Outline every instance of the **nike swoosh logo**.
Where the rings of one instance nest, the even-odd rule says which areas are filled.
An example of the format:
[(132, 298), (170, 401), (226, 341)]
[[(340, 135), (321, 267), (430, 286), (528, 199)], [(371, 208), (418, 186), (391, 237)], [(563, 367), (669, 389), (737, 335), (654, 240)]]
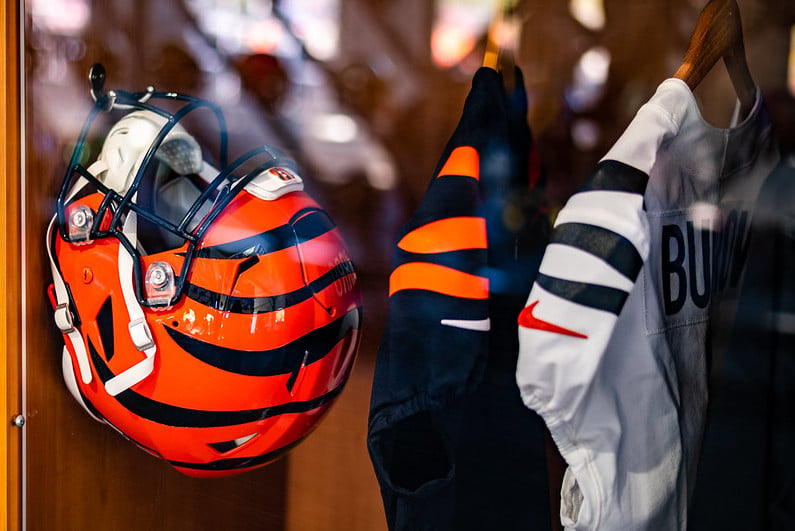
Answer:
[(490, 318), (479, 320), (466, 320), (444, 319), (440, 320), (442, 325), (469, 330), (480, 331), (490, 331)]
[(540, 330), (583, 339), (587, 339), (586, 335), (580, 333), (557, 325), (537, 318), (533, 314), (534, 309), (539, 301), (536, 300), (521, 311), (518, 320), (519, 325), (526, 328)]

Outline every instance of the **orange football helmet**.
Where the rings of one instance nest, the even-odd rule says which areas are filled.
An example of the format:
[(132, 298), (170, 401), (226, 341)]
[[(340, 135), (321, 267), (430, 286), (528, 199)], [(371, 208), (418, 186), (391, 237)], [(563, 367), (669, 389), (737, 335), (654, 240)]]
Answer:
[[(183, 473), (195, 476), (221, 476), (252, 469), (276, 459), (310, 433), (341, 391), (355, 361), (361, 325), (361, 301), (356, 273), (341, 234), (329, 216), (303, 189), (303, 181), (294, 163), (272, 146), (262, 145), (227, 163), (227, 133), (221, 109), (207, 101), (174, 93), (102, 91), (103, 71), (93, 67), (92, 95), (96, 102), (80, 134), (60, 191), (46, 240), (53, 278), (49, 291), (56, 322), (65, 339), (62, 362), (64, 380), (72, 395), (93, 417), (112, 426), (143, 449), (162, 458)], [(202, 144), (187, 124), (198, 113), (199, 132), (206, 133), (208, 121), (217, 125), (218, 136)], [(101, 138), (101, 147), (92, 158), (93, 138)]]

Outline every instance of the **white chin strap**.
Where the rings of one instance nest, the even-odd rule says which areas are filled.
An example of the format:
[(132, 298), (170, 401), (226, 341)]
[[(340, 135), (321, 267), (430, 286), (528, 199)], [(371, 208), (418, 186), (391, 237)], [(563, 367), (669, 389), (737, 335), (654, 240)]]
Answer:
[[(156, 348), (142, 308), (138, 302), (133, 286), (133, 271), (134, 259), (120, 242), (118, 254), (119, 279), (129, 318), (128, 330), (133, 343), (138, 350), (144, 354), (144, 359), (110, 379), (105, 384), (106, 393), (115, 396), (142, 381), (153, 372)], [(87, 352), (86, 346), (81, 333), (74, 325), (73, 316), (69, 307), (70, 301), (67, 288), (59, 269), (54, 260), (51, 244), (57, 216), (53, 216), (47, 231), (47, 250), (52, 274), (56, 306), (54, 314), (54, 320), (60, 331), (68, 337), (73, 346), (81, 379), (84, 384), (90, 384), (93, 378)], [(133, 212), (128, 212), (122, 231), (134, 248), (137, 244), (137, 215)], [(73, 197), (88, 182), (82, 177), (77, 180), (66, 201)], [(97, 175), (107, 169), (100, 160), (88, 169), (93, 175)], [(72, 385), (76, 384), (75, 378), (71, 378)], [(65, 376), (68, 386), (71, 380)]]
[[(118, 260), (119, 278), (123, 296), (129, 317), (128, 330), (133, 343), (138, 350), (144, 354), (144, 359), (107, 381), (104, 387), (109, 395), (114, 396), (140, 382), (152, 373), (154, 366), (154, 358), (156, 351), (156, 347), (142, 309), (136, 297), (133, 286), (133, 271), (134, 259), (127, 251), (123, 245), (119, 245)], [(134, 248), (137, 243), (137, 215), (133, 212), (129, 212), (124, 223), (123, 232)]]
[(56, 325), (62, 333), (68, 337), (73, 346), (81, 379), (85, 385), (92, 381), (92, 374), (85, 345), (80, 331), (75, 328), (72, 314), (69, 307), (69, 295), (62, 276), (53, 258), (51, 246), (53, 232), (57, 218), (55, 215), (48, 226), (47, 235), (47, 251), (51, 267), (56, 305), (54, 313), (54, 318)]

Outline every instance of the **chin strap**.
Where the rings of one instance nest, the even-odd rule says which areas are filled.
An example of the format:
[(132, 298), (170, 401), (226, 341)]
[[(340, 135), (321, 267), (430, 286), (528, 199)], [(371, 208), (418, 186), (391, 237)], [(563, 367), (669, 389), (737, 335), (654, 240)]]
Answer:
[(61, 332), (68, 337), (73, 346), (81, 379), (85, 385), (92, 381), (92, 374), (84, 341), (80, 332), (74, 325), (73, 315), (70, 309), (70, 299), (68, 290), (58, 267), (53, 259), (52, 242), (53, 231), (58, 217), (54, 216), (49, 225), (47, 232), (47, 250), (52, 274), (56, 306), (54, 312), (55, 323)]
[[(109, 395), (114, 396), (140, 382), (151, 374), (154, 368), (154, 358), (156, 351), (156, 346), (153, 339), (142, 308), (138, 301), (133, 288), (133, 272), (134, 258), (120, 243), (118, 254), (118, 262), (119, 278), (123, 296), (129, 317), (128, 330), (132, 341), (136, 348), (145, 355), (144, 359), (105, 382), (105, 388)], [(123, 233), (133, 247), (137, 244), (137, 215), (133, 212), (129, 212), (123, 226)]]
[[(118, 259), (119, 279), (129, 318), (128, 329), (133, 344), (145, 356), (143, 360), (110, 379), (105, 384), (106, 392), (113, 397), (140, 382), (153, 372), (156, 347), (142, 308), (136, 297), (133, 285), (133, 257), (120, 242), (119, 244)], [(89, 384), (93, 379), (86, 346), (81, 333), (74, 325), (74, 318), (71, 311), (71, 301), (68, 289), (53, 256), (53, 236), (58, 216), (53, 216), (47, 231), (47, 251), (52, 274), (55, 300), (54, 320), (60, 331), (69, 338), (73, 346), (81, 379), (84, 384)], [(133, 212), (129, 212), (124, 223), (122, 232), (133, 246), (137, 245), (137, 215)], [(88, 181), (81, 177), (77, 180), (68, 197), (67, 201), (76, 195)], [(98, 175), (106, 169), (105, 165), (98, 161), (88, 169), (94, 175)]]

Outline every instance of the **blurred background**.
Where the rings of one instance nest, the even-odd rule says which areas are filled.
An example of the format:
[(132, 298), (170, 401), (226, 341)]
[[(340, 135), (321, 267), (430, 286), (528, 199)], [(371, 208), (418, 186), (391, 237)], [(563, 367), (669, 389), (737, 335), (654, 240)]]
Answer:
[[(26, 429), (26, 520), (31, 530), (95, 529), (255, 529), (375, 531), (386, 528), (379, 492), (366, 450), (367, 415), (375, 356), (386, 316), (387, 280), (395, 234), (420, 200), (447, 140), (457, 122), (474, 73), (481, 63), (487, 29), (495, 8), (493, 0), (28, 0), (24, 3), (26, 176), (24, 206), (26, 210), (25, 260), (28, 331), (26, 399), (31, 417)], [(86, 86), (89, 65), (101, 61), (108, 71), (107, 87), (139, 92), (147, 86), (205, 97), (224, 108), (232, 137), (281, 147), (298, 162), (310, 193), (328, 210), (348, 241), (364, 292), (364, 329), (359, 358), (345, 392), (315, 433), (279, 462), (243, 476), (221, 480), (185, 479), (88, 418), (66, 392), (60, 377), (60, 338), (43, 295), (49, 275), (42, 241), (72, 144), (92, 103)], [(525, 0), (520, 3), (521, 36), (517, 59), (528, 90), (530, 123), (544, 169), (546, 203), (553, 214), (584, 179), (659, 84), (677, 70), (704, 0)], [(738, 0), (744, 27), (746, 51), (752, 75), (765, 94), (784, 150), (795, 145), (795, 2), (776, 0)], [(704, 117), (715, 126), (727, 127), (734, 105), (734, 91), (722, 65), (717, 65), (696, 92)]]

